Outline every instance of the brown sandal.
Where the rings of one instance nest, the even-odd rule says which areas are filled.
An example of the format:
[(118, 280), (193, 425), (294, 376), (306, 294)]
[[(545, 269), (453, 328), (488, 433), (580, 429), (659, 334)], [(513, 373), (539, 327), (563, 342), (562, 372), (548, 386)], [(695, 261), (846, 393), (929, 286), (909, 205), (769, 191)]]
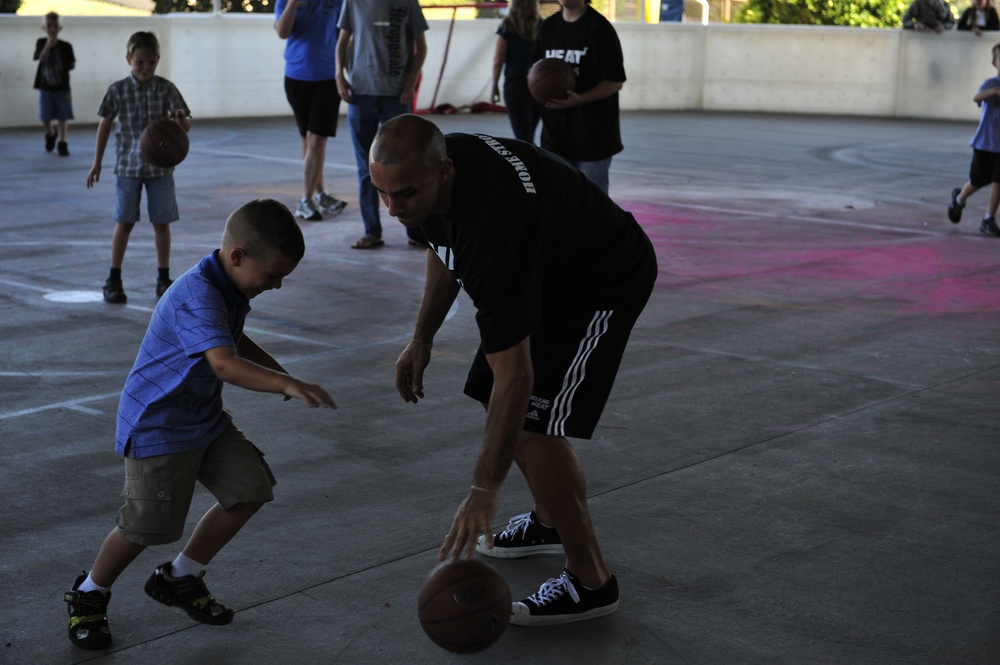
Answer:
[(357, 240), (351, 247), (355, 249), (369, 249), (381, 247), (384, 245), (384, 241), (379, 237), (368, 234), (367, 233)]

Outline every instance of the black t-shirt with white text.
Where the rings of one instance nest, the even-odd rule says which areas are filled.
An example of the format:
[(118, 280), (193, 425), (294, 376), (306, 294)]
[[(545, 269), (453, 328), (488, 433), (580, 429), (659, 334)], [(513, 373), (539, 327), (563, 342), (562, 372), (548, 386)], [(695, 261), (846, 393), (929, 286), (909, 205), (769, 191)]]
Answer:
[(446, 136), (447, 152), (456, 169), (450, 210), (444, 215), (427, 217), (421, 227), (425, 241), (459, 280), (474, 303), (484, 351), (489, 354), (512, 347), (534, 331), (542, 315), (564, 308), (612, 309), (630, 303), (638, 280), (644, 283), (656, 261), (651, 244), (639, 224), (578, 171), (565, 164), (561, 159), (522, 141), (485, 135), (451, 134)]
[[(584, 93), (604, 80), (624, 83), (626, 78), (620, 41), (611, 23), (589, 5), (586, 12), (574, 22), (566, 22), (559, 12), (545, 19), (541, 25), (536, 40), (534, 60), (545, 58), (559, 58), (572, 65), (576, 78), (575, 93)], [(566, 158), (581, 161), (594, 161), (608, 158), (622, 151), (618, 92), (603, 99), (562, 110), (545, 108), (542, 115), (543, 128), (541, 146)]]

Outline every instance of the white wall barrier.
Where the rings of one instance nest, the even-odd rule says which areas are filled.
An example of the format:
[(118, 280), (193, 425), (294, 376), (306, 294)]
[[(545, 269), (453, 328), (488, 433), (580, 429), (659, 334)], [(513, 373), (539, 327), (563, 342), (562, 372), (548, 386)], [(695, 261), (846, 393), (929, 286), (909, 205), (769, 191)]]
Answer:
[[(941, 35), (887, 30), (834, 27), (722, 24), (617, 24), (629, 79), (621, 94), (622, 110), (695, 110), (854, 115), (975, 121), (979, 112), (971, 99), (983, 79), (997, 73), (990, 63), (990, 50), (1000, 35), (978, 38), (967, 32)], [(197, 118), (291, 115), (282, 87), (284, 43), (274, 34), (271, 16), (170, 14), (136, 18), (64, 17), (63, 37), (74, 46), (78, 64), (71, 76), (76, 123), (97, 122), (96, 111), (109, 83), (129, 74), (124, 52), (128, 35), (139, 30), (153, 30), (159, 37), (163, 54), (158, 73), (176, 83)], [(441, 70), (449, 21), (430, 21), (429, 51), (418, 101), (420, 107), (446, 103), (458, 107), (489, 99), (491, 65), (497, 20), (456, 21), (443, 76)], [(32, 87), (36, 65), (32, 60), (34, 44), (41, 35), (41, 17), (0, 15), (0, 127), (37, 127), (37, 92)]]

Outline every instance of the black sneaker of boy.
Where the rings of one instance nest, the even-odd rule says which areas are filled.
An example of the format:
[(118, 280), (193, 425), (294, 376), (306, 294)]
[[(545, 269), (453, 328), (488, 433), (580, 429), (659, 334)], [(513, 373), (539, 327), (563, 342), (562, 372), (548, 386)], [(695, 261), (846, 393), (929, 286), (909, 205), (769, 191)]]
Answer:
[(145, 593), (164, 605), (178, 607), (186, 612), (192, 619), (210, 625), (225, 625), (231, 623), (234, 613), (217, 602), (209, 591), (203, 579), (204, 570), (197, 576), (170, 577), (171, 563), (167, 562), (157, 568), (145, 584)]
[(958, 197), (961, 191), (961, 188), (956, 188), (952, 190), (950, 206), (948, 208), (948, 218), (952, 223), (957, 224), (961, 221), (962, 211), (965, 205), (958, 202)]
[(105, 594), (99, 591), (83, 592), (78, 591), (79, 586), (83, 583), (87, 576), (86, 571), (78, 577), (71, 590), (64, 594), (64, 599), (68, 606), (69, 620), (69, 638), (72, 644), (80, 649), (94, 650), (107, 648), (111, 643), (112, 639), (107, 617), (107, 608), (111, 595), (110, 593)]

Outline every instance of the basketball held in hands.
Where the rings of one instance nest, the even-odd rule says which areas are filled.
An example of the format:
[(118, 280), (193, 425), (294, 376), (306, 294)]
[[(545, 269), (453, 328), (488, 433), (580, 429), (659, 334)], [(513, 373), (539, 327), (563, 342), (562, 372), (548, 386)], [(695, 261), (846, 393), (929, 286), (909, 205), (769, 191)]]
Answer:
[(545, 58), (535, 62), (530, 69), (527, 77), (528, 87), (531, 94), (536, 100), (544, 104), (551, 100), (565, 98), (567, 91), (575, 90), (576, 78), (572, 67), (569, 63), (557, 58)]

